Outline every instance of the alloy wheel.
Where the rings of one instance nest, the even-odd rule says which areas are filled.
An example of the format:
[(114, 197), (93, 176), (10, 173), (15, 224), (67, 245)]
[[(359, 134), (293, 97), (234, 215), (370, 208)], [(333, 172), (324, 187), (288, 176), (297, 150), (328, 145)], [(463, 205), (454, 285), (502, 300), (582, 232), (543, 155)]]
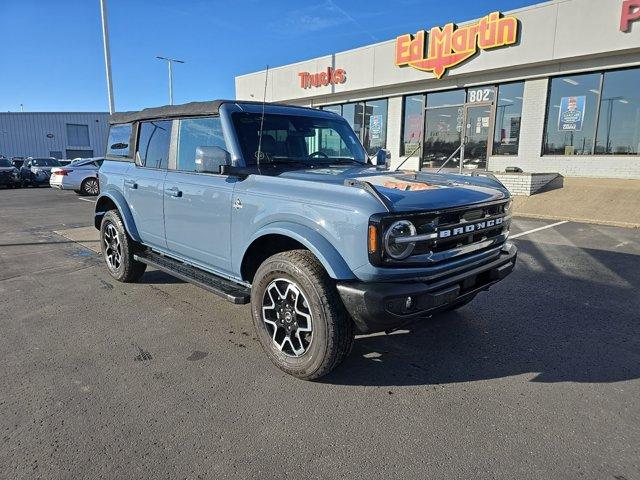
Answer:
[(118, 231), (113, 224), (109, 223), (105, 226), (103, 240), (105, 248), (105, 256), (107, 264), (112, 271), (117, 271), (122, 262), (122, 245)]
[(85, 181), (85, 189), (86, 193), (90, 195), (94, 195), (94, 196), (99, 194), (99, 185), (97, 180), (95, 179), (89, 179)]
[(287, 356), (299, 357), (305, 354), (308, 350), (312, 340), (312, 317), (308, 301), (298, 286), (289, 279), (280, 278), (271, 281), (265, 290), (262, 305), (262, 319), (269, 333), (276, 348)]

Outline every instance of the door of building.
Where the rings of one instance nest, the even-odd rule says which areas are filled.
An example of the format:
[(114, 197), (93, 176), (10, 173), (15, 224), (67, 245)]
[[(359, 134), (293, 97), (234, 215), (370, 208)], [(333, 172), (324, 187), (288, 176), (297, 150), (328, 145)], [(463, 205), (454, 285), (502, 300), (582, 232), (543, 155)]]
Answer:
[(464, 142), (460, 152), (460, 157), (463, 164), (463, 168), (470, 169), (479, 169), (486, 170), (492, 127), (492, 104), (488, 103), (476, 104), (468, 104), (464, 106), (463, 138)]

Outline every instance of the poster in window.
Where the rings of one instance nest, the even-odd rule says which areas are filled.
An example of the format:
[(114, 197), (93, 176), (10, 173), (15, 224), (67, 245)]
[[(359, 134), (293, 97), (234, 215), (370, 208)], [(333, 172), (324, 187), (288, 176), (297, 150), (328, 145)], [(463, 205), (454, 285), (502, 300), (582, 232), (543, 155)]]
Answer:
[(380, 140), (382, 135), (382, 115), (370, 115), (370, 136), (371, 140)]
[(585, 112), (586, 102), (586, 96), (570, 96), (561, 98), (559, 113), (558, 126), (558, 131), (581, 131), (582, 129)]

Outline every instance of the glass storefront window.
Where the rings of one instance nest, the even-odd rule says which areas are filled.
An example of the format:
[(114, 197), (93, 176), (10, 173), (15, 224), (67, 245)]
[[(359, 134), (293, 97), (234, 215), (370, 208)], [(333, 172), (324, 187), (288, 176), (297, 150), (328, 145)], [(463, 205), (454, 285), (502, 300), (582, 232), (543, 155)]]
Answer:
[(451, 91), (431, 93), (427, 93), (427, 106), (425, 116), (425, 126), (422, 157), (423, 165), (429, 168), (441, 166), (460, 145), (461, 141), (461, 133), (464, 115), (465, 89)]
[(547, 121), (545, 133), (544, 154), (561, 155), (588, 155), (594, 152), (597, 108), (600, 101), (600, 86), (601, 74), (595, 73), (553, 78), (547, 107)]
[(454, 151), (460, 146), (462, 119), (464, 114), (464, 110), (462, 106), (451, 106), (429, 109), (426, 110), (425, 121), (425, 127), (423, 155), (423, 162), (426, 167), (436, 167), (441, 166)]
[(387, 99), (368, 101), (364, 103), (363, 143), (368, 154), (372, 155), (376, 154), (378, 150), (386, 148), (387, 115), (388, 105)]
[(328, 105), (330, 106), (325, 106), (321, 107), (321, 109), (342, 115), (342, 110), (341, 105)]
[(640, 68), (620, 71), (608, 72), (604, 74), (602, 94), (600, 102), (600, 106), (596, 145), (596, 154), (637, 155), (640, 150), (640, 94), (637, 89), (640, 84)]
[(464, 89), (450, 91), (430, 93), (427, 96), (427, 108), (431, 108), (455, 106), (464, 104), (466, 95)]
[(388, 115), (388, 100), (385, 99), (362, 102), (357, 102), (339, 105), (332, 105), (320, 107), (324, 110), (330, 111), (342, 115), (347, 121), (363, 144), (369, 155), (373, 155), (380, 149), (386, 148), (386, 139)]
[(419, 154), (418, 150), (420, 146), (424, 124), (425, 96), (424, 94), (408, 96), (404, 98), (403, 119), (403, 139), (401, 155), (415, 155)]
[(523, 81), (517, 83), (505, 84), (498, 86), (498, 99), (496, 107), (496, 116), (494, 132), (493, 155), (518, 155), (518, 150), (522, 111), (522, 106), (524, 87)]
[(358, 137), (358, 138), (362, 138), (362, 104), (356, 103), (350, 103), (342, 105), (342, 115), (347, 121), (350, 125)]

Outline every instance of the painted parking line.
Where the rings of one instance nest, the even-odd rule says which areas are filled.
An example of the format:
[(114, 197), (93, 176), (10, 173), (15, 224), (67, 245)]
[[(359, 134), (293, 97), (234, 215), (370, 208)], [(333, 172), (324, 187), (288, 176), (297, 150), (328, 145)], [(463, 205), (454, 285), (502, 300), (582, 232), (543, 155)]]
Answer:
[(509, 239), (513, 239), (526, 235), (537, 232), (543, 230), (555, 227), (569, 222), (570, 221), (562, 221), (547, 225), (537, 228), (509, 236)]
[(78, 197), (78, 200), (87, 201), (87, 202), (96, 203), (96, 200), (88, 199), (89, 198)]

